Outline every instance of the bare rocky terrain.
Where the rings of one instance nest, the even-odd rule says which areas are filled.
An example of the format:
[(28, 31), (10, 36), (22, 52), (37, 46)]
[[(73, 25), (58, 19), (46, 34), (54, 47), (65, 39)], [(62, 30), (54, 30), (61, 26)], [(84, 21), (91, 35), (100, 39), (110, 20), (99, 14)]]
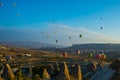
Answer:
[[(104, 61), (100, 61), (94, 57), (91, 58), (86, 56), (87, 53), (82, 53), (79, 55), (75, 53), (77, 52), (71, 53), (67, 53), (66, 57), (65, 55), (64, 57), (62, 50), (61, 52), (57, 51), (38, 50), (28, 49), (24, 48), (8, 47), (4, 46), (0, 46), (0, 80), (98, 80), (101, 75), (104, 78), (101, 80), (118, 80), (120, 79), (119, 70), (119, 59), (116, 60), (116, 58), (112, 59), (111, 61), (107, 59)], [(109, 77), (104, 77), (107, 76)], [(103, 75), (104, 74), (106, 75)]]

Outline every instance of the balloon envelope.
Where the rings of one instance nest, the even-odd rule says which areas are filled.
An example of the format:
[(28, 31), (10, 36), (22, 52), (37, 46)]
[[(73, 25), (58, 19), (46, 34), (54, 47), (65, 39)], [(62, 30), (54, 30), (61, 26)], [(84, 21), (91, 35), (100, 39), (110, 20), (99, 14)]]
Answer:
[(71, 39), (71, 37), (68, 38)]
[(79, 37), (81, 38), (82, 36), (80, 33)]
[(101, 31), (103, 28), (104, 27), (100, 27)]
[(101, 54), (101, 59), (105, 59), (106, 57), (106, 55), (105, 54)]
[(56, 44), (58, 41), (59, 40), (56, 40)]
[(99, 59), (101, 58), (101, 54), (96, 54), (96, 58)]
[(0, 6), (3, 6), (2, 2), (1, 4), (0, 2)]
[(100, 17), (101, 20), (103, 20), (103, 17)]
[(14, 3), (13, 6), (16, 6), (16, 3)]
[(89, 58), (92, 58), (93, 56), (92, 52), (91, 54), (90, 52), (88, 55)]

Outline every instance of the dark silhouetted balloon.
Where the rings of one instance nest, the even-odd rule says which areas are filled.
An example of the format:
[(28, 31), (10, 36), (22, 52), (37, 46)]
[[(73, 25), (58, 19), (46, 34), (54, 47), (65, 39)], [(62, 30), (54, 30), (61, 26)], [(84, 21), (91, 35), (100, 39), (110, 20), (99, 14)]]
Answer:
[(3, 6), (2, 2), (1, 4), (0, 2), (0, 6)]
[(56, 44), (58, 41), (59, 40), (56, 40)]
[(71, 37), (68, 38), (71, 39)]
[(50, 38), (49, 34), (48, 36), (45, 37)]
[(101, 20), (103, 20), (103, 17), (100, 17)]
[(103, 28), (104, 27), (100, 27), (101, 31)]
[(82, 38), (82, 34), (80, 34), (79, 37)]

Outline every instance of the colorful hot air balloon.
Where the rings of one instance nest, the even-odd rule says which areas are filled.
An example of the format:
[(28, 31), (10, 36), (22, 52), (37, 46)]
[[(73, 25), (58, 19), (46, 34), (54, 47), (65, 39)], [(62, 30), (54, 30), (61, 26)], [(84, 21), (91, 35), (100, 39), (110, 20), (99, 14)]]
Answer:
[(77, 52), (77, 55), (80, 55), (80, 50), (75, 51)]
[(89, 53), (88, 56), (90, 58), (94, 57), (93, 56), (93, 53)]
[(67, 52), (64, 52), (63, 55), (63, 57), (67, 57)]
[(101, 54), (96, 54), (96, 58), (99, 59), (101, 58)]
[(106, 55), (105, 54), (101, 54), (101, 59), (106, 59)]

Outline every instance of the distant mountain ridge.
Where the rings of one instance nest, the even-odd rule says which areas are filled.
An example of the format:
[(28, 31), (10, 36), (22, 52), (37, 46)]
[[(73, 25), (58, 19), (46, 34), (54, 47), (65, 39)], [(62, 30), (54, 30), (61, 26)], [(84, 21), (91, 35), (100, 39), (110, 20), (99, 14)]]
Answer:
[(84, 50), (101, 50), (99, 49), (104, 50), (110, 50), (113, 51), (111, 50), (116, 51), (120, 51), (120, 44), (111, 44), (113, 43), (109, 44), (110, 43), (106, 44), (99, 44), (95, 43), (97, 44), (74, 44), (70, 47), (68, 48), (72, 48)]
[(120, 44), (96, 44), (98, 43), (94, 44), (96, 43), (92, 44), (74, 44), (71, 46), (67, 47), (60, 45), (56, 44), (52, 44), (40, 42), (34, 41), (0, 41), (0, 45), (2, 45), (14, 47), (19, 47), (33, 49), (45, 49), (49, 50), (50, 49), (51, 51), (51, 48), (54, 52), (54, 49), (59, 48), (57, 49), (64, 50), (72, 50), (70, 49), (79, 50), (77, 49), (84, 50), (92, 50), (90, 51), (94, 50), (96, 50), (100, 51), (98, 50), (109, 51), (120, 51)]
[(63, 46), (55, 44), (43, 43), (43, 42), (29, 41), (0, 41), (0, 45), (3, 45), (12, 47), (16, 47), (27, 48), (32, 49), (45, 48), (49, 48), (60, 47), (58, 48), (62, 47), (63, 47)]

